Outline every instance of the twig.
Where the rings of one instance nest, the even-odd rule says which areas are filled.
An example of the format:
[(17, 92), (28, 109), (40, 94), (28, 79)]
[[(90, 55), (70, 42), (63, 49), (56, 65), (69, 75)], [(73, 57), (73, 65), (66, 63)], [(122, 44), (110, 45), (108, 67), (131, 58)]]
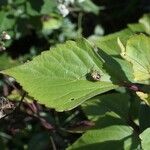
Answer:
[(56, 147), (56, 146), (52, 137), (50, 135), (50, 139), (52, 144), (53, 150), (57, 150)]
[(26, 96), (26, 92), (24, 92), (18, 105), (18, 106), (15, 108), (20, 109), (20, 107), (23, 101), (25, 96)]
[(81, 13), (83, 12), (79, 13), (78, 20), (78, 37), (81, 37), (82, 29), (82, 23), (83, 13)]

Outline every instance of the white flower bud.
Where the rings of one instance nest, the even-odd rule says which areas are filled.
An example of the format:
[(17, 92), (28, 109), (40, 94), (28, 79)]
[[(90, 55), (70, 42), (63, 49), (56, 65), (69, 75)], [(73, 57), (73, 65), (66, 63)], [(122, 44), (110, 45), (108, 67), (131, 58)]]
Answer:
[(65, 17), (69, 14), (69, 10), (67, 8), (64, 4), (60, 4), (59, 3), (58, 8), (63, 17)]
[(11, 37), (7, 32), (3, 31), (1, 35), (1, 39), (4, 40), (10, 40), (11, 38)]

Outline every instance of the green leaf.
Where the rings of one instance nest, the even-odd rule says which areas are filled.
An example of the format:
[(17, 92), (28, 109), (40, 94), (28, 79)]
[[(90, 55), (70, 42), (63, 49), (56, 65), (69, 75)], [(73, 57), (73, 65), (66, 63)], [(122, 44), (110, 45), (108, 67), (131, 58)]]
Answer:
[(146, 33), (150, 35), (150, 13), (148, 14), (143, 15), (143, 16), (139, 21), (144, 29)]
[[(105, 36), (98, 39), (96, 43), (96, 47), (97, 45), (99, 49), (100, 48), (99, 52), (100, 56), (104, 59), (106, 63), (104, 65), (105, 70), (109, 73), (111, 77), (115, 78), (115, 82), (133, 81), (133, 70), (132, 65), (128, 62), (124, 60), (120, 57), (120, 53), (121, 51), (119, 46), (117, 42), (117, 38), (119, 37), (125, 45), (130, 36), (134, 34), (133, 33), (132, 31), (128, 29), (125, 29), (116, 33)], [(101, 50), (103, 51), (105, 52), (101, 52)], [(108, 54), (105, 54), (106, 53)]]
[(58, 16), (54, 14), (50, 14), (52, 15), (48, 16), (48, 19), (44, 20), (43, 23), (42, 31), (44, 34), (48, 34), (52, 32), (52, 30), (60, 28), (62, 24), (62, 18), (61, 18)]
[(95, 127), (89, 130), (78, 139), (74, 144), (70, 146), (67, 150), (94, 150), (98, 149), (103, 150), (118, 150), (123, 149), (127, 150), (134, 149), (138, 149), (140, 143), (132, 128), (126, 124), (128, 115), (129, 107), (129, 96), (125, 94), (107, 94), (109, 95), (104, 95), (95, 97), (87, 101), (83, 104), (82, 105), (83, 110), (89, 119), (95, 122)]
[(131, 127), (122, 122), (120, 118), (118, 118), (115, 114), (111, 112), (112, 113), (108, 113), (103, 117), (101, 117), (98, 121), (99, 123), (97, 127), (92, 129), (88, 131), (84, 134), (74, 143), (66, 150), (94, 150), (98, 149), (103, 150), (115, 150), (126, 149), (124, 150), (138, 149), (139, 143), (137, 136), (136, 138), (133, 131)]
[[(125, 48), (122, 48), (121, 56), (126, 60), (132, 64), (133, 65), (134, 77), (134, 81), (143, 83), (142, 82), (143, 81), (148, 80), (150, 79), (150, 48), (149, 50), (150, 44), (150, 37), (146, 36), (142, 34), (140, 35), (135, 35), (133, 36), (128, 40)], [(146, 82), (143, 82), (144, 83)]]
[(111, 55), (119, 55), (120, 53), (120, 49), (117, 42), (117, 38), (119, 37), (123, 43), (127, 43), (126, 42), (131, 35), (133, 35), (133, 32), (132, 31), (128, 29), (124, 29), (124, 30), (111, 34), (108, 35), (103, 37), (98, 38), (97, 42), (96, 43), (97, 46), (108, 54)]
[(137, 33), (138, 32), (144, 32), (144, 30), (143, 26), (139, 23), (134, 23), (132, 24), (128, 24), (129, 30), (130, 28), (133, 32)]
[(150, 137), (149, 139), (150, 132), (150, 128), (147, 128), (145, 131), (140, 134), (141, 141), (142, 145), (142, 149), (145, 150), (149, 150), (150, 146)]
[(15, 18), (13, 18), (9, 12), (1, 11), (0, 12), (0, 32), (5, 31), (7, 31), (9, 34), (8, 30), (12, 29), (11, 30), (12, 30), (13, 26), (15, 25), (15, 20), (16, 22)]
[(1, 55), (0, 56), (0, 70), (8, 69), (9, 68), (15, 66), (19, 64), (20, 63), (16, 61), (11, 59), (8, 55), (7, 57), (7, 54), (3, 54)]
[(26, 2), (27, 12), (28, 14), (33, 16), (38, 15), (45, 14), (49, 14), (55, 10), (57, 6), (56, 4), (58, 3), (54, 0), (49, 0), (51, 1), (47, 0), (42, 0), (37, 3), (37, 1), (35, 0), (29, 0)]
[(139, 23), (128, 24), (128, 27), (134, 32), (139, 32), (146, 33), (150, 35), (150, 14), (147, 14), (143, 15), (143, 17), (139, 19)]
[[(107, 112), (113, 111), (114, 112), (119, 116), (126, 121), (128, 120), (129, 108), (130, 104), (130, 97), (126, 94), (112, 93), (114, 94), (106, 94), (101, 96), (97, 96), (89, 100), (82, 104), (83, 111), (84, 111), (88, 118), (89, 119), (96, 120), (102, 116)], [(121, 96), (121, 100), (120, 98)]]
[[(108, 91), (117, 87), (116, 85), (113, 85), (108, 74), (102, 69), (103, 62), (89, 44), (88, 42), (81, 38), (78, 42), (69, 41), (64, 44), (57, 45), (57, 47), (53, 48), (49, 51), (43, 53), (29, 62), (17, 67), (3, 71), (2, 73), (9, 75), (15, 78), (23, 87), (27, 92), (41, 103), (49, 107), (54, 108), (59, 111), (69, 110), (76, 107), (86, 100), (98, 94)], [(93, 69), (99, 72), (101, 76), (100, 81), (94, 82), (87, 79), (87, 76), (92, 68)]]

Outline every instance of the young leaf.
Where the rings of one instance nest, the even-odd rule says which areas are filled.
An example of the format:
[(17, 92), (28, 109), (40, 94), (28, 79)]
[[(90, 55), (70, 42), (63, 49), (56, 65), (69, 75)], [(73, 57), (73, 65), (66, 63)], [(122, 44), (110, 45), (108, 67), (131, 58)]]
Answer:
[(150, 13), (148, 14), (143, 15), (143, 16), (139, 21), (143, 27), (146, 33), (150, 35)]
[(146, 36), (142, 34), (140, 35), (135, 35), (128, 40), (125, 49), (122, 49), (121, 56), (128, 61), (133, 65), (134, 75), (134, 80), (138, 82), (141, 82), (145, 80), (149, 80), (150, 78), (150, 48), (149, 50), (150, 44), (150, 37)]
[(150, 105), (150, 93), (136, 92), (137, 95), (144, 101), (145, 101), (146, 104)]
[[(61, 44), (54, 48), (49, 51), (43, 53), (39, 56), (35, 58), (31, 61), (26, 63), (23, 65), (10, 69), (3, 71), (2, 73), (9, 75), (15, 78), (23, 87), (27, 92), (41, 103), (49, 107), (54, 108), (58, 111), (70, 110), (74, 108), (79, 105), (86, 100), (98, 94), (103, 93), (112, 89), (116, 88), (117, 86), (112, 84), (110, 78), (107, 74), (102, 68), (103, 62), (94, 51), (87, 41), (82, 39), (77, 42), (69, 41), (64, 44)], [(91, 69), (98, 71), (101, 76), (100, 80), (95, 82), (87, 78), (87, 75), (90, 75)]]
[(146, 33), (149, 35), (150, 35), (150, 14), (144, 14), (142, 18), (139, 19), (139, 23), (128, 24), (128, 26), (133, 32)]

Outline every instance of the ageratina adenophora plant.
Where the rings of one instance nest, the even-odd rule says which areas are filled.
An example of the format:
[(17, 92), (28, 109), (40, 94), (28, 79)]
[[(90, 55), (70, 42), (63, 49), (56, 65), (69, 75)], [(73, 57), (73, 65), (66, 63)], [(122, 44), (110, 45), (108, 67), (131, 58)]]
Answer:
[[(123, 3), (118, 1), (74, 0), (4, 0), (0, 2), (0, 149), (30, 150), (34, 149), (39, 150), (122, 150), (149, 150), (150, 117), (150, 18), (148, 1), (124, 1)], [(138, 23), (126, 24), (130, 22), (136, 22)]]
[(131, 150), (136, 149), (141, 149), (148, 150), (149, 148), (150, 121), (149, 117), (150, 113), (150, 38), (150, 28), (149, 15), (144, 15), (137, 24), (129, 24), (127, 28), (119, 32), (102, 37), (97, 37), (95, 41), (88, 39), (80, 38), (75, 41), (68, 41), (63, 44), (59, 44), (49, 50), (44, 52), (40, 55), (25, 63), (16, 67), (1, 71), (2, 74), (12, 77), (18, 82), (27, 93), (26, 98), (30, 96), (30, 99), (37, 100), (38, 103), (45, 105), (46, 108), (54, 109), (58, 112), (69, 111), (78, 107), (81, 109), (88, 119), (90, 124), (84, 122), (80, 127), (74, 130), (62, 128), (68, 132), (79, 132), (83, 135), (75, 141), (72, 145), (68, 145), (67, 150), (94, 150), (98, 149), (103, 150), (110, 149), (114, 150), (119, 149)]

